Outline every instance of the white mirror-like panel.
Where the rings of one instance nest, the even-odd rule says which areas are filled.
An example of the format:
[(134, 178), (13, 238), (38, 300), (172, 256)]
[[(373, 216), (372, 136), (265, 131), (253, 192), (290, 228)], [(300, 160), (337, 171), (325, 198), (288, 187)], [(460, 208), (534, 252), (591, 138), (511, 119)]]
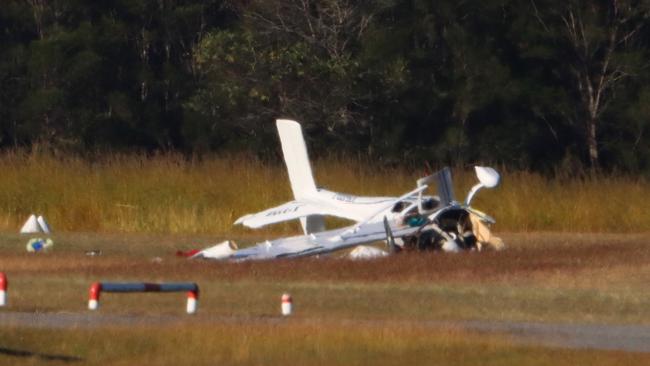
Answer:
[(500, 180), (500, 176), (498, 172), (494, 169), (490, 167), (475, 166), (475, 171), (479, 181), (487, 188), (494, 188), (499, 184)]

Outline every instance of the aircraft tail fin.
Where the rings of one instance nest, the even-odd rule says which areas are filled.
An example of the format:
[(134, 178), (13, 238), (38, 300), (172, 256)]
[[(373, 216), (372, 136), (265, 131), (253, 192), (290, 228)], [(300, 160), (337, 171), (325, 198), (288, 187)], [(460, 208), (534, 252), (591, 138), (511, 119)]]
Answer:
[[(276, 124), (281, 142), (283, 154), (287, 168), (291, 186), (295, 199), (299, 200), (317, 191), (302, 131), (301, 125), (297, 121), (278, 119)], [(325, 230), (325, 225), (324, 218), (320, 215), (311, 215), (300, 219), (303, 230), (306, 234)]]
[(278, 119), (276, 124), (281, 142), (284, 158), (287, 168), (291, 186), (295, 199), (304, 198), (308, 193), (313, 193), (317, 192), (307, 151), (300, 124), (291, 120), (284, 120)]

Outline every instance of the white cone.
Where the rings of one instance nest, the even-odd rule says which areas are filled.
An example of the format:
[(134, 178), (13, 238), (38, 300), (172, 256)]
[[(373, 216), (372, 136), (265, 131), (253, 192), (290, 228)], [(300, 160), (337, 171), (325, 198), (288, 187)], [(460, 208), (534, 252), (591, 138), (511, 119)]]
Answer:
[(51, 232), (50, 228), (43, 216), (38, 216), (37, 221), (43, 233), (50, 234)]
[(22, 234), (28, 234), (39, 233), (41, 232), (41, 228), (36, 217), (33, 213), (24, 224), (21, 229), (20, 232)]

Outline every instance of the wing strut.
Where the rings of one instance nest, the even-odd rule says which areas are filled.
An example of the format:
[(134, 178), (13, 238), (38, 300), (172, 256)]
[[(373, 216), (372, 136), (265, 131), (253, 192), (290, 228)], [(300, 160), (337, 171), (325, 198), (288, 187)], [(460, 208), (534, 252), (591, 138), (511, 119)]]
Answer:
[(386, 230), (386, 242), (388, 247), (389, 253), (394, 254), (398, 252), (399, 250), (400, 249), (396, 246), (394, 237), (387, 218), (385, 215), (383, 221), (385, 232)]

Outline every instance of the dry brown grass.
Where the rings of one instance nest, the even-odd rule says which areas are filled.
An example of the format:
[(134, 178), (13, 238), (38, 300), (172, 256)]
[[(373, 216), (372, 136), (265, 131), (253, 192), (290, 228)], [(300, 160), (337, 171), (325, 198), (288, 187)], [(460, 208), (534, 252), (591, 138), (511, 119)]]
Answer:
[[(367, 317), (417, 319), (484, 319), (585, 322), (647, 323), (650, 317), (650, 254), (645, 236), (540, 234), (512, 234), (505, 237), (509, 248), (501, 252), (463, 253), (456, 255), (437, 253), (412, 253), (379, 260), (355, 262), (334, 258), (316, 258), (240, 263), (195, 261), (174, 257), (174, 237), (150, 238), (138, 235), (139, 242), (125, 246), (111, 240), (93, 240), (86, 235), (61, 237), (57, 242), (55, 252), (42, 255), (23, 254), (21, 247), (0, 250), (0, 268), (8, 274), (13, 284), (12, 303), (17, 309), (46, 311), (83, 310), (89, 283), (99, 280), (126, 281), (195, 281), (202, 287), (202, 311), (211, 314), (250, 314), (262, 316), (276, 314), (280, 294), (288, 290), (297, 298), (304, 315), (331, 317)], [(108, 294), (106, 308), (109, 312), (179, 313), (183, 296), (173, 297), (146, 295), (146, 302), (141, 297)], [(99, 247), (105, 253), (99, 257), (86, 257), (82, 251)], [(46, 302), (39, 299), (54, 288), (57, 294)], [(188, 249), (187, 244), (180, 244), (181, 249)], [(372, 304), (386, 304), (378, 308)]]
[[(175, 248), (190, 249), (189, 237), (172, 235), (58, 234), (54, 252), (34, 255), (23, 252), (24, 239), (16, 235), (0, 236), (0, 269), (10, 277), (9, 311), (84, 314), (89, 284), (95, 281), (195, 281), (201, 288), (199, 311), (187, 325), (169, 323), (93, 329), (31, 329), (5, 325), (0, 330), (0, 364), (91, 364), (114, 365), (139, 364), (311, 364), (315, 365), (394, 364), (570, 365), (579, 364), (602, 365), (644, 364), (650, 361), (647, 354), (585, 350), (565, 350), (517, 345), (512, 337), (425, 326), (425, 322), (468, 320), (585, 323), (650, 324), (650, 253), (645, 235), (541, 234), (505, 234), (509, 248), (502, 252), (464, 253), (457, 255), (430, 253), (401, 255), (382, 260), (355, 262), (334, 258), (235, 263), (192, 261), (174, 256)], [(121, 315), (183, 319), (185, 294), (104, 294), (98, 315)], [(295, 315), (288, 322), (278, 318), (280, 295), (287, 290), (294, 296)], [(98, 257), (86, 257), (83, 251), (100, 248), (104, 253)], [(196, 241), (207, 244), (211, 238), (203, 236)], [(67, 357), (78, 361), (63, 361)]]
[[(292, 199), (287, 176), (282, 161), (266, 162), (246, 155), (230, 155), (206, 157), (200, 160), (188, 160), (176, 155), (143, 156), (135, 155), (114, 155), (88, 159), (73, 157), (55, 158), (43, 155), (11, 152), (0, 155), (0, 230), (14, 232), (31, 213), (42, 213), (57, 231), (141, 232), (153, 233), (219, 234), (254, 235), (251, 231), (232, 226), (233, 221), (241, 215), (277, 205)], [(521, 232), (547, 230), (570, 232), (650, 232), (650, 201), (645, 199), (650, 193), (650, 188), (642, 178), (610, 176), (552, 179), (528, 172), (513, 172), (502, 169), (503, 183), (499, 189), (483, 192), (476, 197), (476, 206), (498, 218), (497, 230)], [(314, 162), (314, 171), (318, 184), (336, 191), (364, 195), (398, 195), (413, 188), (416, 179), (425, 174), (424, 169), (407, 167), (378, 167), (375, 162), (357, 159), (330, 158)], [(461, 200), (476, 180), (471, 169), (454, 169), (456, 195)], [(266, 233), (276, 235), (296, 233), (296, 223), (273, 226)]]
[[(530, 233), (532, 234), (506, 234), (504, 238), (509, 247), (504, 251), (466, 252), (455, 255), (433, 252), (402, 253), (396, 256), (368, 261), (352, 261), (338, 259), (345, 253), (335, 253), (330, 257), (236, 263), (228, 262), (194, 261), (174, 257), (175, 248), (187, 250), (201, 245), (184, 243), (185, 237), (166, 237), (162, 243), (157, 243), (162, 238), (141, 236), (139, 244), (136, 240), (126, 243), (110, 239), (103, 242), (91, 239), (91, 235), (68, 234), (60, 236), (53, 253), (38, 255), (26, 253), (18, 243), (11, 249), (1, 250), (0, 264), (5, 272), (51, 274), (73, 273), (94, 276), (103, 276), (118, 273), (123, 276), (181, 277), (216, 278), (227, 281), (266, 279), (312, 281), (410, 282), (465, 281), (476, 283), (499, 280), (518, 281), (553, 274), (562, 274), (568, 277), (587, 271), (633, 268), (642, 271), (650, 261), (650, 252), (647, 235)], [(107, 255), (96, 257), (86, 257), (83, 252), (91, 249), (100, 249)], [(149, 260), (151, 256), (160, 256), (165, 265)], [(97, 233), (98, 238), (106, 237)]]
[[(15, 365), (50, 364), (126, 365), (140, 364), (155, 365), (205, 365), (224, 364), (241, 365), (278, 364), (307, 365), (397, 365), (413, 364), (424, 365), (565, 365), (588, 364), (593, 366), (643, 364), (650, 360), (648, 355), (606, 351), (548, 349), (528, 346), (515, 346), (503, 337), (482, 335), (453, 330), (436, 331), (398, 325), (372, 326), (349, 326), (319, 322), (311, 324), (303, 323), (282, 322), (267, 325), (225, 324), (218, 327), (199, 326), (191, 328), (182, 326), (166, 328), (139, 327), (128, 329), (110, 328), (99, 331), (87, 330), (33, 330), (0, 328), (0, 362)], [(15, 355), (22, 351), (22, 356)]]

